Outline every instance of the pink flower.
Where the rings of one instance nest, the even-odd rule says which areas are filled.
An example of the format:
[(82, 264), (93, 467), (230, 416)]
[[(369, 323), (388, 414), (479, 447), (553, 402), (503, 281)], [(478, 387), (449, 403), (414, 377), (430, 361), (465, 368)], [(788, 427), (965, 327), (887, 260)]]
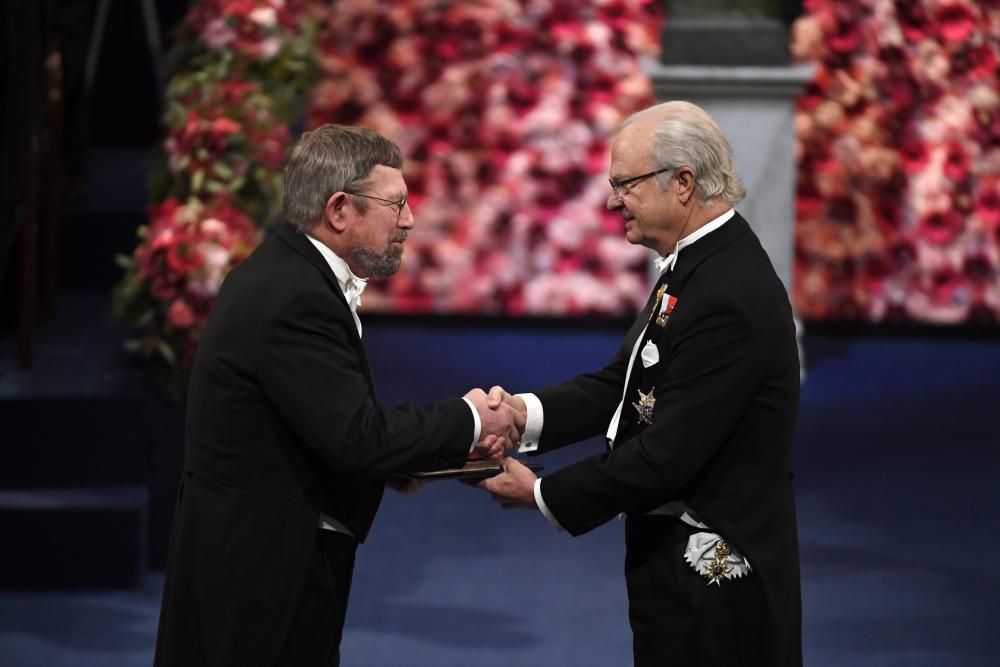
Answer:
[(169, 308), (167, 315), (167, 323), (172, 327), (176, 329), (189, 329), (194, 323), (194, 314), (191, 308), (185, 301), (179, 299), (174, 301)]
[(808, 62), (817, 59), (823, 52), (826, 41), (822, 28), (814, 16), (806, 15), (792, 25), (790, 52), (795, 60), (801, 62)]
[(236, 33), (233, 29), (229, 27), (224, 17), (220, 17), (208, 22), (202, 32), (201, 37), (209, 47), (215, 50), (220, 50), (224, 48), (236, 39)]

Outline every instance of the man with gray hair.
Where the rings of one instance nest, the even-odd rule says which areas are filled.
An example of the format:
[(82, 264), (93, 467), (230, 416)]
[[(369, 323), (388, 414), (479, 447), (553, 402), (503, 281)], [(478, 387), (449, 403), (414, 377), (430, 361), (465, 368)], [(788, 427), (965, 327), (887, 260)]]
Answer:
[(660, 274), (649, 299), (613, 360), (603, 369), (545, 389), (513, 396), (497, 386), (490, 391), (491, 404), (508, 403), (527, 420), (520, 451), (539, 453), (604, 433), (609, 449), (540, 479), (513, 458), (504, 459), (505, 473), (479, 484), (504, 506), (537, 509), (558, 528), (579, 536), (621, 514), (625, 519), (625, 569), (635, 665), (801, 666), (801, 608), (797, 538), (791, 468), (791, 449), (799, 396), (799, 370), (794, 326), (787, 294), (754, 232), (732, 206), (746, 194), (734, 172), (730, 146), (714, 121), (699, 106), (673, 101), (639, 112), (625, 123), (612, 144), (609, 208), (622, 216), (627, 241), (655, 249)]
[(519, 438), (523, 423), (513, 408), (489, 409), (483, 390), (424, 406), (383, 407), (376, 401), (357, 308), (367, 279), (393, 275), (399, 268), (409, 230), (414, 226), (398, 147), (367, 128), (326, 125), (303, 135), (290, 152), (285, 169), (285, 224), (226, 278), (199, 343), (189, 387), (184, 471), (175, 515), (155, 657), (157, 667), (221, 666), (337, 665), (357, 544), (366, 538), (387, 481), (396, 473), (463, 463), (474, 448), (483, 456), (497, 456)]

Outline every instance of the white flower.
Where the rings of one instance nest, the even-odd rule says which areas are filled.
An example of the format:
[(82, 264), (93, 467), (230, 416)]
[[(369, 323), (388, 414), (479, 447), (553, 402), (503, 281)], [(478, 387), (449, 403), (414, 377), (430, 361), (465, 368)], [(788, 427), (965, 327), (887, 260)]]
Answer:
[(274, 26), (277, 22), (277, 15), (275, 9), (271, 7), (257, 7), (249, 13), (250, 20), (262, 26)]
[(225, 223), (215, 218), (207, 218), (200, 223), (201, 232), (205, 234), (222, 234), (227, 230)]

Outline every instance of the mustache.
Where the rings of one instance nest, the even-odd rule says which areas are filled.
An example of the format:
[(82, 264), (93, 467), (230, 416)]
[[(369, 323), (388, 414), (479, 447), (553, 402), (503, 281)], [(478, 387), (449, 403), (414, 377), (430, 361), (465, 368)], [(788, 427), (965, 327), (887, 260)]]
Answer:
[(405, 242), (408, 236), (408, 232), (402, 231), (398, 233), (393, 235), (389, 239), (390, 243), (393, 242)]

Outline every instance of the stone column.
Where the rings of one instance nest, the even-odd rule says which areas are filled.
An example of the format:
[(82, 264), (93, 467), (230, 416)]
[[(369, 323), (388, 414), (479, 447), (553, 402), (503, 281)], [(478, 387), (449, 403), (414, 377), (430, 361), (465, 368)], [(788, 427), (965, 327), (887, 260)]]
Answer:
[(795, 98), (812, 75), (811, 66), (767, 66), (667, 65), (649, 59), (643, 66), (652, 80), (657, 100), (685, 100), (701, 106), (717, 121), (733, 148), (737, 172), (747, 188), (748, 197), (736, 207), (747, 219), (760, 238), (786, 288), (792, 290), (792, 272), (795, 173), (793, 113)]
[[(794, 101), (813, 74), (812, 66), (789, 64), (787, 27), (801, 11), (800, 0), (704, 0), (695, 4), (684, 0), (665, 0), (668, 19), (662, 31), (662, 62), (647, 60), (644, 64), (658, 101), (685, 100), (701, 106), (717, 121), (733, 148), (736, 170), (747, 188), (747, 198), (737, 206), (759, 237), (787, 291), (791, 294), (793, 285), (794, 211), (796, 168), (794, 152)], [(796, 318), (802, 376), (805, 372), (801, 322)]]

